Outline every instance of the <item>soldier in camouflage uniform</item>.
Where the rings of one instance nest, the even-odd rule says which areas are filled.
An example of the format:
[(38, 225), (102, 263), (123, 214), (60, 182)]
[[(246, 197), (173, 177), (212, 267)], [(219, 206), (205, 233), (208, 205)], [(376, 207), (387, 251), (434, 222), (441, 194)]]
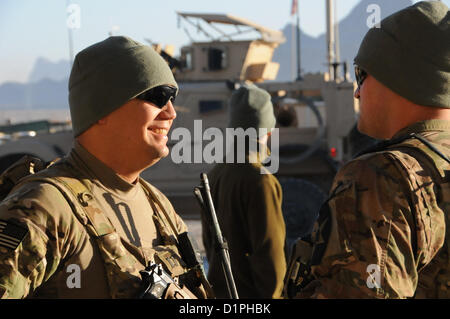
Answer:
[(328, 200), (323, 206), (312, 237), (298, 241), (290, 261), (285, 283), (284, 296), (293, 298), (450, 298), (450, 288), (450, 151), (450, 13), (443, 3), (434, 1), (417, 3), (384, 19), (380, 28), (371, 29), (364, 38), (355, 60), (355, 68), (358, 85), (355, 96), (360, 102), (359, 130), (367, 135), (384, 140), (345, 165), (336, 176)]
[[(169, 275), (180, 280), (176, 286), (180, 289), (187, 267), (178, 247), (178, 235), (186, 231), (186, 226), (165, 196), (157, 189), (139, 177), (140, 172), (168, 155), (167, 135), (176, 114), (172, 103), (178, 88), (167, 63), (151, 48), (126, 37), (110, 37), (83, 50), (76, 55), (69, 82), (69, 99), (75, 142), (70, 154), (42, 171), (39, 162), (25, 161), (26, 168), (35, 173), (18, 180), (23, 166), (19, 162), (1, 181), (2, 187), (9, 182), (16, 185), (0, 205), (0, 297), (5, 298), (122, 298), (135, 297), (141, 284), (139, 271), (144, 269), (151, 261), (161, 265)], [(195, 284), (174, 295), (188, 297), (205, 297), (203, 286)]]

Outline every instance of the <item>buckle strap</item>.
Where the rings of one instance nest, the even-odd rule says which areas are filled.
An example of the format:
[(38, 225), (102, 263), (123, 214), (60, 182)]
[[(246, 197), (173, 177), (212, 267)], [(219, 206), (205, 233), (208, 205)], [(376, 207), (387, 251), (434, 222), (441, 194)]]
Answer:
[[(177, 244), (178, 242), (177, 237), (178, 239), (178, 231), (166, 209), (165, 209), (158, 196), (154, 192), (148, 184), (141, 179), (139, 179), (139, 182), (142, 186), (156, 215), (153, 219), (158, 227), (160, 232), (161, 236), (168, 237), (167, 231), (166, 229), (168, 228), (172, 230), (174, 243)], [(166, 227), (162, 227), (164, 226), (160, 223), (164, 223)], [(158, 207), (154, 204), (156, 203)]]
[(96, 201), (90, 191), (87, 185), (87, 181), (81, 181), (76, 178), (64, 179), (66, 178), (55, 177), (54, 179), (70, 190), (83, 209), (75, 212), (78, 215), (85, 215), (81, 218), (87, 218), (89, 222), (88, 225), (92, 226), (92, 230), (94, 237), (100, 237), (117, 231), (116, 230), (109, 218), (104, 214), (102, 210), (95, 206)]

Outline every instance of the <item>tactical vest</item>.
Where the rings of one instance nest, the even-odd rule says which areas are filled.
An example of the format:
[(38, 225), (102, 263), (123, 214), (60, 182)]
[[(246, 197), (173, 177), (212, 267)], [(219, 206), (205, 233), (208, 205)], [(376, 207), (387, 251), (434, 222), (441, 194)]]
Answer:
[[(178, 233), (173, 221), (163, 206), (159, 197), (153, 189), (143, 181), (139, 180), (145, 192), (154, 211), (153, 220), (163, 242), (162, 244), (151, 248), (139, 248), (129, 243), (124, 244), (109, 218), (98, 208), (99, 206), (91, 192), (92, 182), (86, 178), (76, 177), (76, 169), (64, 161), (58, 161), (47, 166), (51, 169), (42, 170), (43, 166), (37, 159), (26, 157), (16, 163), (12, 169), (2, 175), (2, 186), (6, 189), (12, 185), (16, 188), (26, 183), (33, 182), (39, 182), (51, 184), (58, 189), (65, 198), (70, 206), (73, 213), (97, 244), (105, 267), (105, 271), (111, 298), (134, 298), (142, 283), (137, 265), (141, 264), (130, 251), (142, 252), (146, 265), (150, 261), (161, 264), (171, 277), (177, 279), (188, 272), (186, 265), (182, 258), (177, 245)], [(63, 166), (64, 172), (71, 172), (72, 176), (64, 178), (49, 166), (57, 167)], [(200, 284), (196, 287), (188, 287), (196, 292), (200, 291), (201, 297), (207, 297), (200, 288)]]
[[(421, 207), (420, 215), (415, 222), (415, 227), (421, 227), (426, 230), (420, 233), (433, 234), (433, 225), (445, 225), (445, 239), (435, 249), (431, 249), (424, 258), (424, 266), (418, 270), (418, 283), (414, 298), (450, 298), (450, 160), (439, 151), (438, 147), (418, 134), (413, 133), (409, 135), (379, 144), (357, 155), (357, 157), (367, 154), (372, 154), (377, 152), (392, 153), (406, 170), (411, 169), (406, 161), (402, 161), (402, 154), (407, 154), (415, 158), (419, 166), (424, 170), (425, 174), (411, 174), (410, 180), (416, 190), (426, 197), (432, 194), (437, 194), (429, 201), (422, 201), (426, 207)], [(293, 298), (314, 279), (312, 272), (313, 267), (320, 264), (326, 249), (331, 229), (330, 211), (328, 203), (336, 194), (332, 193), (322, 207), (312, 235), (297, 241), (293, 248), (287, 270), (283, 292), (283, 296), (287, 298)], [(416, 236), (413, 246), (416, 250), (416, 256), (424, 252), (417, 251), (418, 240), (423, 247), (431, 247), (431, 240), (426, 236)], [(435, 212), (434, 216), (430, 216), (429, 209)], [(427, 219), (434, 218), (426, 223)]]

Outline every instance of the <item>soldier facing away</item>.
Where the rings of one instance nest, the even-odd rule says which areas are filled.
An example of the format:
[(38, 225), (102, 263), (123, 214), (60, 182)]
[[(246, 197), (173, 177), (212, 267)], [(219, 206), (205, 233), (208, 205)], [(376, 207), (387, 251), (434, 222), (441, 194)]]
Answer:
[(357, 127), (361, 132), (384, 141), (348, 163), (337, 173), (327, 202), (323, 205), (312, 239), (298, 241), (295, 253), (291, 259), (285, 282), (284, 296), (295, 298), (450, 298), (450, 103), (450, 16), (448, 8), (440, 1), (418, 3), (383, 19), (380, 28), (370, 29), (363, 40), (355, 60), (355, 71), (358, 84), (355, 96), (360, 101), (360, 115)]
[[(231, 265), (239, 298), (277, 298), (281, 296), (286, 265), (284, 249), (286, 233), (281, 207), (282, 201), (282, 189), (277, 179), (267, 172), (263, 174), (263, 163), (268, 155), (266, 145), (268, 139), (276, 121), (270, 96), (268, 92), (253, 85), (244, 85), (232, 94), (230, 101), (230, 115), (228, 127), (236, 129), (262, 131), (244, 141), (245, 147), (240, 150), (238, 139), (242, 137), (238, 135), (233, 144), (234, 156), (232, 161), (224, 159), (224, 163), (217, 164), (209, 173), (212, 197), (217, 211), (217, 216), (223, 235), (228, 243)], [(203, 240), (210, 266), (208, 277), (218, 298), (228, 298), (226, 282), (220, 262), (215, 251), (217, 243), (212, 242), (213, 237), (205, 219), (202, 219)], [(239, 155), (245, 155), (244, 162), (239, 161)]]
[[(156, 188), (139, 177), (142, 171), (168, 155), (167, 134), (176, 116), (173, 103), (178, 87), (166, 62), (151, 48), (126, 37), (112, 37), (88, 47), (76, 55), (69, 81), (69, 101), (75, 141), (70, 153), (50, 167), (22, 179), (0, 205), (0, 297), (7, 298), (40, 297), (45, 298), (121, 298), (135, 297), (141, 284), (140, 273), (151, 261), (160, 264), (171, 277), (180, 279), (179, 284), (183, 284), (186, 267), (178, 246), (178, 235), (188, 229), (165, 196)], [(192, 285), (177, 294), (187, 297), (206, 297), (202, 285)]]

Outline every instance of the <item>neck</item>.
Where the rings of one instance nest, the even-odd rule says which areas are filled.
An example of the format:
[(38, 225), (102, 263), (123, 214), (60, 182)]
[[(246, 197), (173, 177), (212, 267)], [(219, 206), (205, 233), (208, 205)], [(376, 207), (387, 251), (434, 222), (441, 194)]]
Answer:
[(415, 123), (422, 121), (435, 119), (440, 120), (450, 120), (450, 109), (444, 108), (430, 107), (418, 105), (408, 101), (399, 105), (401, 107), (393, 107), (392, 110), (397, 114), (388, 117), (389, 127), (389, 134), (388, 138), (392, 138), (396, 133), (405, 128)]
[(140, 173), (146, 168), (141, 168), (133, 167), (130, 162), (128, 158), (121, 156), (125, 154), (123, 152), (119, 152), (114, 148), (112, 149), (107, 147), (107, 143), (96, 143), (88, 139), (77, 138), (77, 140), (85, 149), (99, 160), (104, 164), (110, 168), (118, 175), (130, 184), (134, 184), (138, 180)]
[(124, 166), (119, 164), (115, 165), (115, 163), (104, 163), (107, 165), (112, 169), (122, 178), (126, 181), (131, 184), (135, 184), (137, 181), (139, 177), (142, 170), (138, 170), (129, 168), (130, 169), (125, 169)]

